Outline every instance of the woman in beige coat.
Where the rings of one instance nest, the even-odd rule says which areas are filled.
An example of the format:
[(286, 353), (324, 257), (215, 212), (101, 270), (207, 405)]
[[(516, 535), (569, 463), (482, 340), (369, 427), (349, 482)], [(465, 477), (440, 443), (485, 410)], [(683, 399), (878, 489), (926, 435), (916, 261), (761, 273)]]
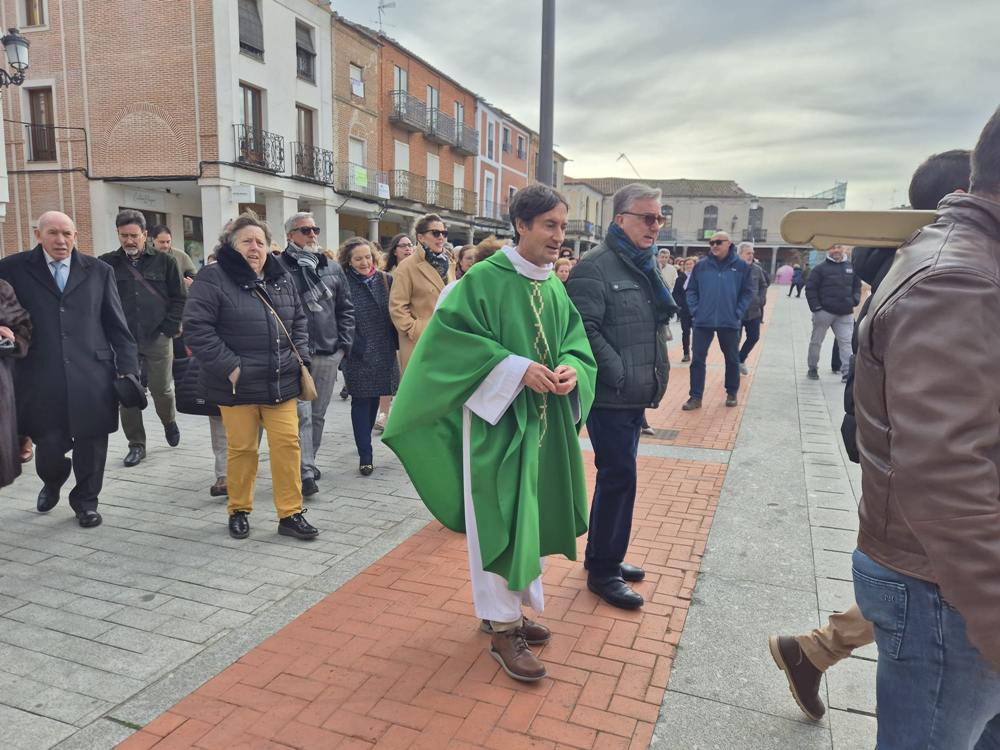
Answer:
[(455, 279), (454, 263), (444, 248), (447, 232), (443, 221), (437, 214), (427, 214), (418, 220), (415, 230), (418, 246), (412, 255), (400, 262), (393, 274), (393, 282), (389, 299), (389, 312), (392, 320), (399, 333), (399, 356), (401, 368), (405, 369), (416, 343), (429, 321), (443, 287)]

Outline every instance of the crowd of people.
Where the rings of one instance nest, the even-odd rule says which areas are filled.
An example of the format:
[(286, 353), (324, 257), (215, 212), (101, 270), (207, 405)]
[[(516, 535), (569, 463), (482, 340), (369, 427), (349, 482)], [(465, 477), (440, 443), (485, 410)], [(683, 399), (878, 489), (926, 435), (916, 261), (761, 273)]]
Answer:
[[(173, 248), (168, 228), (147, 228), (143, 214), (125, 209), (115, 219), (121, 246), (97, 258), (79, 252), (73, 219), (55, 210), (42, 214), (35, 229), (36, 248), (0, 260), (0, 486), (14, 481), (33, 454), (41, 482), (37, 510), (52, 511), (71, 472), (76, 476), (68, 501), (81, 527), (96, 527), (109, 436), (121, 423), (128, 441), (127, 467), (147, 460), (142, 410), (148, 390), (169, 446), (180, 444), (177, 410), (209, 416), (217, 478), (210, 494), (228, 496), (228, 530), (233, 539), (248, 538), (262, 434), (268, 441), (278, 533), (309, 540), (320, 532), (306, 520), (303, 498), (317, 494), (326, 410), (343, 374), (361, 476), (375, 473), (372, 433), (384, 424), (383, 443), (396, 453), (425, 504), (443, 525), (466, 535), (474, 610), (490, 640), (489, 653), (512, 678), (530, 683), (546, 676), (546, 667), (530, 648), (554, 637), (546, 626), (523, 616), (523, 606), (543, 611), (542, 565), (549, 553), (576, 559), (576, 538), (588, 534), (583, 562), (588, 589), (612, 606), (636, 610), (645, 600), (630, 584), (645, 579), (645, 570), (627, 561), (645, 410), (658, 408), (668, 386), (670, 321), (679, 318), (684, 362), (691, 362), (687, 412), (703, 407), (708, 349), (716, 339), (725, 361), (725, 406), (735, 407), (750, 353), (759, 340), (771, 281), (748, 243), (734, 244), (726, 232), (714, 232), (706, 256), (675, 258), (655, 244), (665, 220), (660, 190), (636, 182), (617, 191), (605, 239), (581, 257), (564, 245), (569, 203), (556, 189), (536, 183), (515, 193), (509, 205), (514, 243), (489, 239), (452, 250), (442, 216), (427, 214), (381, 249), (367, 238), (351, 237), (334, 252), (323, 249), (313, 214), (298, 212), (285, 221), (286, 246), (275, 251), (270, 226), (248, 211), (227, 223), (208, 264), (196, 273)], [(807, 275), (797, 266), (777, 275), (799, 293), (804, 287), (812, 321), (806, 377), (818, 379), (820, 346), (832, 328), (845, 392), (844, 443), (862, 470), (861, 529), (852, 565), (857, 604), (809, 634), (772, 636), (769, 648), (801, 709), (814, 720), (826, 712), (818, 691), (823, 672), (864, 644), (877, 643), (879, 747), (1000, 748), (1000, 630), (997, 626), (1000, 528), (1000, 396), (991, 368), (1000, 330), (1000, 109), (972, 151), (951, 151), (929, 157), (911, 178), (912, 207), (937, 210), (939, 218), (896, 249), (834, 246)], [(598, 472), (589, 508), (578, 432), (586, 424)], [(864, 281), (872, 290), (855, 320)]]

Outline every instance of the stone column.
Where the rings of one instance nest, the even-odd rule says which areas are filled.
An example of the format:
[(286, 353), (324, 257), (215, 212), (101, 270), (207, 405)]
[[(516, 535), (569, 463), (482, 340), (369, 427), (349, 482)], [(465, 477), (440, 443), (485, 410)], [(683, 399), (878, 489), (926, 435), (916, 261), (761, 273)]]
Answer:
[(368, 217), (368, 239), (373, 242), (378, 243), (379, 241), (379, 219), (378, 215), (372, 215)]
[(312, 208), (317, 225), (321, 228), (320, 242), (322, 246), (335, 251), (340, 244), (339, 216), (336, 204), (324, 202), (314, 204)]
[(212, 250), (226, 223), (237, 216), (237, 203), (232, 199), (230, 187), (219, 183), (208, 183), (200, 185), (203, 233), (206, 257)]

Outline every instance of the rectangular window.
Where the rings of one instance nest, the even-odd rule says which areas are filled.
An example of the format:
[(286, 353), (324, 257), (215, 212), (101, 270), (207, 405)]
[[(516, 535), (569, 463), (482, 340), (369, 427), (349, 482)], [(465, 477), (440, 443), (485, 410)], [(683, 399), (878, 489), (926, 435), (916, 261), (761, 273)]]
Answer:
[(349, 67), (351, 90), (352, 95), (363, 99), (365, 95), (365, 90), (363, 78), (363, 71), (361, 67), (352, 63)]
[(366, 166), (367, 162), (366, 155), (366, 142), (360, 138), (349, 137), (349, 151), (348, 155), (350, 163), (361, 166)]
[(525, 139), (523, 135), (518, 135), (517, 142), (517, 157), (522, 160), (526, 159), (526, 150)]
[(44, 9), (43, 0), (24, 0), (24, 25), (28, 27), (35, 26), (41, 26), (45, 24)]
[(426, 101), (428, 110), (433, 110), (435, 111), (439, 109), (439, 92), (435, 87), (428, 85), (427, 88), (427, 99)]
[(126, 210), (136, 210), (144, 216), (147, 228), (159, 225), (167, 225), (166, 213), (125, 206), (119, 206), (119, 212)]
[(460, 101), (455, 101), (454, 106), (454, 116), (456, 125), (460, 125), (464, 124), (464, 106)]
[(495, 128), (494, 123), (490, 122), (489, 121), (487, 130), (488, 134), (487, 141), (487, 157), (491, 159), (495, 159)]
[(36, 88), (27, 90), (29, 117), (29, 161), (56, 161), (56, 156), (52, 88)]
[(409, 171), (409, 144), (394, 139), (394, 169), (398, 171)]
[(310, 147), (314, 146), (314, 111), (306, 107), (296, 106), (297, 118), (297, 139), (300, 144)]
[(483, 210), (482, 215), (488, 218), (498, 218), (495, 204), (494, 185), (494, 180), (491, 174), (485, 174)]
[(438, 155), (427, 153), (427, 180), (432, 181), (440, 181), (440, 161)]
[(262, 61), (264, 53), (264, 33), (257, 0), (238, 0), (238, 12), (240, 47), (241, 51)]
[(194, 260), (196, 264), (205, 265), (203, 239), (203, 223), (201, 217), (183, 215), (183, 242), (185, 252)]
[(312, 39), (312, 30), (303, 24), (296, 22), (296, 50), (297, 72), (298, 78), (311, 82), (315, 82), (315, 62), (316, 54)]
[(510, 153), (511, 149), (511, 133), (510, 128), (504, 127), (502, 133), (502, 150), (506, 153)]
[(241, 118), (240, 123), (245, 125), (248, 130), (259, 131), (263, 129), (262, 117), (262, 91), (254, 87), (241, 83), (240, 86), (242, 98), (242, 107), (240, 112)]
[(398, 66), (394, 66), (394, 75), (393, 90), (395, 91), (408, 92), (408, 71)]

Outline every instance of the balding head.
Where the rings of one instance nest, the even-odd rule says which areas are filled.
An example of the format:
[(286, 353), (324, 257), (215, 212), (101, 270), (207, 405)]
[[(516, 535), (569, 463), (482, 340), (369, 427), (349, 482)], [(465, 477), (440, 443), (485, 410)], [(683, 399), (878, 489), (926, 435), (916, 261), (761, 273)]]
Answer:
[(64, 213), (57, 211), (47, 211), (40, 216), (34, 234), (36, 240), (47, 254), (55, 260), (62, 260), (70, 256), (77, 239), (77, 229), (72, 219)]
[(709, 242), (710, 248), (710, 253), (718, 259), (722, 259), (728, 256), (732, 244), (728, 233), (721, 231), (716, 231)]

